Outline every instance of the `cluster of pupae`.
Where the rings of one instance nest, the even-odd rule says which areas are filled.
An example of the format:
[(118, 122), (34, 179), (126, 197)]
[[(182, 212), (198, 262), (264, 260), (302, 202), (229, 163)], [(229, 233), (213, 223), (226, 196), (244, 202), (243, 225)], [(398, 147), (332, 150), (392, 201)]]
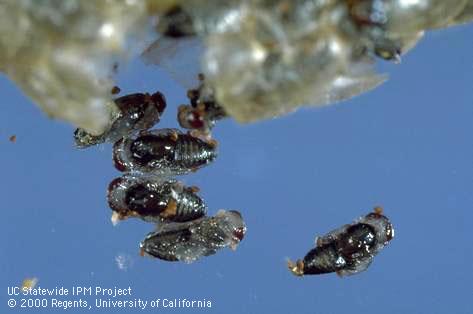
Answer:
[[(114, 99), (118, 110), (111, 120), (108, 130), (100, 135), (94, 136), (81, 129), (75, 131), (76, 146), (83, 148), (109, 141), (114, 142), (113, 157), (115, 168), (125, 174), (109, 183), (107, 198), (112, 212), (112, 224), (130, 218), (139, 218), (145, 221), (157, 224), (157, 229), (147, 235), (140, 244), (141, 254), (153, 256), (162, 260), (192, 262), (201, 257), (215, 254), (218, 250), (225, 247), (236, 248), (245, 235), (246, 227), (239, 212), (222, 210), (212, 217), (207, 217), (207, 206), (198, 193), (198, 187), (187, 187), (172, 177), (194, 172), (212, 162), (217, 156), (217, 143), (211, 136), (211, 130), (217, 121), (226, 117), (225, 112), (215, 100), (211, 89), (207, 87), (201, 74), (199, 87), (188, 91), (189, 105), (179, 105), (177, 116), (179, 124), (190, 131), (186, 134), (176, 129), (150, 129), (158, 122), (166, 107), (165, 97), (159, 92), (152, 94), (131, 94)], [(316, 245), (303, 259), (288, 263), (289, 270), (297, 276), (335, 272), (341, 276), (356, 274), (367, 269), (374, 257), (394, 236), (394, 229), (386, 216), (382, 215), (382, 209), (377, 207), (374, 211), (350, 224), (341, 227), (316, 240)]]
[(245, 235), (246, 227), (240, 212), (233, 210), (221, 210), (213, 217), (207, 217), (207, 206), (198, 193), (198, 187), (187, 187), (173, 177), (196, 171), (212, 162), (217, 156), (217, 142), (211, 138), (210, 131), (217, 120), (226, 116), (211, 96), (211, 91), (205, 92), (203, 77), (199, 89), (188, 91), (188, 97), (191, 104), (181, 106), (178, 115), (179, 124), (191, 130), (186, 134), (177, 129), (150, 129), (159, 122), (166, 106), (165, 96), (158, 92), (153, 94), (141, 93), (127, 95), (115, 99), (116, 109), (112, 116), (110, 125), (102, 135), (92, 135), (81, 129), (76, 130), (74, 135), (77, 148), (83, 148), (105, 142), (113, 142), (113, 160), (116, 169), (124, 173), (121, 177), (116, 178), (109, 184), (107, 196), (109, 206), (112, 210), (112, 224), (128, 218), (138, 218), (157, 225), (156, 230), (148, 234), (140, 244), (141, 254), (152, 256), (168, 261), (183, 261), (189, 263), (201, 257), (214, 254), (221, 248), (228, 247), (235, 249)]

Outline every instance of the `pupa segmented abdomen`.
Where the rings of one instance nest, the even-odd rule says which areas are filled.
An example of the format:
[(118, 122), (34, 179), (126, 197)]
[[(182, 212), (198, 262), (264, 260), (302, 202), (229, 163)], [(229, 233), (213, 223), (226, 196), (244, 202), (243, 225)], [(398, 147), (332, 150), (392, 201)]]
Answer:
[(134, 172), (173, 175), (184, 174), (198, 169), (212, 162), (217, 157), (216, 141), (206, 141), (188, 134), (184, 134), (176, 129), (162, 129), (142, 132), (137, 136), (120, 140), (114, 146), (114, 162), (117, 169), (124, 172)]
[(179, 261), (178, 256), (177, 249), (182, 245), (184, 245), (189, 242), (192, 236), (192, 232), (186, 226), (182, 226), (176, 229), (158, 233), (149, 233), (140, 245), (142, 251), (142, 255), (147, 254), (149, 255), (165, 261)]
[(188, 134), (180, 135), (176, 144), (175, 156), (176, 160), (176, 164), (180, 167), (186, 169), (197, 169), (205, 165), (211, 161), (215, 158), (215, 153), (213, 145), (208, 143)]
[(376, 207), (374, 212), (362, 217), (353, 223), (332, 231), (323, 237), (317, 238), (316, 247), (309, 251), (306, 255), (303, 260), (299, 260), (295, 263), (289, 262), (288, 264), (290, 271), (299, 276), (310, 274), (321, 274), (335, 272), (339, 275), (342, 276), (355, 274), (366, 270), (371, 263), (375, 255), (379, 253), (394, 237), (394, 229), (386, 216), (382, 215), (382, 210)]
[(207, 211), (207, 207), (203, 199), (199, 196), (196, 193), (198, 189), (194, 187), (184, 187), (181, 185), (178, 186), (174, 185), (174, 189), (172, 191), (172, 196), (176, 203), (176, 213), (171, 220), (177, 222), (182, 222), (194, 220), (202, 217), (206, 215)]

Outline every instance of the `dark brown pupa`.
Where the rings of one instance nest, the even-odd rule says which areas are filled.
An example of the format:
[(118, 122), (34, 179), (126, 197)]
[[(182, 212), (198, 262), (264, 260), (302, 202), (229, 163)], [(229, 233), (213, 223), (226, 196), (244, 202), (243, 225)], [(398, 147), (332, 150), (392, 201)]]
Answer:
[(217, 156), (217, 145), (215, 141), (205, 141), (189, 134), (185, 134), (176, 129), (162, 129), (143, 132), (136, 136), (122, 139), (115, 143), (113, 150), (113, 157), (115, 166), (119, 171), (126, 172), (151, 173), (165, 175), (178, 175), (195, 171), (205, 166), (214, 161)]
[(119, 220), (123, 220), (133, 216), (148, 221), (157, 223), (165, 221), (168, 222), (184, 222), (194, 220), (205, 216), (207, 211), (207, 207), (203, 199), (197, 193), (199, 188), (193, 187), (186, 187), (180, 182), (170, 179), (165, 179), (149, 178), (130, 176), (123, 176), (113, 180), (109, 186), (107, 196), (109, 207), (113, 210), (112, 219), (112, 223), (116, 224)]
[(376, 207), (374, 211), (360, 218), (354, 222), (332, 231), (322, 237), (317, 237), (316, 242), (316, 247), (309, 251), (303, 260), (299, 260), (295, 263), (288, 261), (288, 267), (293, 274), (298, 276), (320, 274), (336, 272), (340, 276), (352, 275), (366, 270), (371, 263), (374, 257), (391, 241), (394, 236), (394, 229), (388, 218), (382, 214), (382, 208)]
[(129, 94), (115, 99), (114, 102), (118, 110), (114, 115), (108, 129), (103, 133), (99, 135), (93, 135), (80, 128), (76, 129), (74, 133), (74, 139), (77, 148), (85, 148), (106, 142), (114, 142), (124, 137), (129, 136), (139, 131), (148, 130), (158, 123), (166, 107), (166, 100), (163, 94), (157, 92), (153, 94), (141, 93)]
[(149, 233), (144, 240), (140, 243), (141, 254), (151, 256), (168, 261), (181, 261), (187, 263), (191, 263), (204, 256), (214, 255), (219, 250), (229, 246), (234, 251), (245, 236), (246, 230), (246, 226), (239, 211), (229, 210), (230, 211), (221, 210), (213, 217), (206, 217), (186, 223), (172, 223), (162, 225), (158, 231)]

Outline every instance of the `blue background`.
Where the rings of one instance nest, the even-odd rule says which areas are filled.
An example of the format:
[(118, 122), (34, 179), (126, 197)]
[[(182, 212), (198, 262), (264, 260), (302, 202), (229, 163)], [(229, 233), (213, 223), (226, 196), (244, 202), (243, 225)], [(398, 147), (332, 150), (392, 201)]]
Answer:
[[(19, 285), (25, 277), (37, 276), (41, 287), (94, 286), (132, 288), (132, 297), (147, 300), (169, 298), (206, 299), (212, 301), (212, 309), (153, 309), (158, 312), (253, 313), (473, 313), (472, 229), (473, 213), (473, 88), (473, 27), (464, 26), (431, 33), (398, 65), (380, 62), (380, 68), (392, 75), (388, 82), (374, 91), (338, 105), (320, 109), (305, 109), (283, 118), (242, 126), (230, 120), (216, 125), (214, 135), (220, 142), (220, 155), (214, 164), (182, 179), (189, 185), (198, 185), (213, 214), (220, 208), (241, 210), (248, 226), (247, 236), (235, 253), (227, 249), (193, 264), (169, 263), (138, 256), (138, 243), (154, 226), (137, 220), (129, 220), (113, 228), (105, 197), (107, 184), (120, 174), (112, 166), (110, 145), (84, 150), (73, 149), (71, 125), (47, 119), (5, 76), (0, 77), (1, 102), (0, 115), (0, 163), (3, 171), (0, 186), (0, 284), (0, 313), (14, 313), (7, 306), (7, 286)], [(376, 205), (383, 205), (396, 230), (396, 238), (375, 259), (368, 271), (342, 280), (335, 275), (294, 277), (286, 269), (286, 259), (302, 258), (312, 246), (314, 238), (369, 212)], [(175, 127), (176, 105), (186, 102), (185, 90), (153, 66), (145, 66), (138, 60), (121, 71), (119, 84), (123, 93), (162, 91), (168, 97), (168, 108), (160, 127)], [(133, 261), (126, 271), (118, 268), (114, 258), (121, 253)], [(96, 309), (88, 312), (112, 313), (119, 310)], [(18, 137), (15, 144), (7, 139), (14, 133)], [(54, 311), (32, 309), (28, 311), (49, 313)]]

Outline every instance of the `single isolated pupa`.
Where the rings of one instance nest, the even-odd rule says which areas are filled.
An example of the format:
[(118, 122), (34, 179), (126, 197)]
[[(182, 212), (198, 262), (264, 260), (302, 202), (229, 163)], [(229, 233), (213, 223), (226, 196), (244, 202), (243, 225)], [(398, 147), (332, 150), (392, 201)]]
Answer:
[(372, 213), (360, 218), (353, 223), (345, 225), (337, 229), (330, 232), (326, 236), (316, 238), (316, 247), (309, 251), (303, 260), (299, 260), (295, 263), (289, 260), (288, 265), (291, 272), (297, 276), (321, 274), (335, 272), (340, 276), (353, 275), (366, 270), (371, 263), (375, 255), (379, 253), (394, 237), (394, 229), (388, 218), (382, 214), (382, 208), (376, 207)]
[(174, 223), (164, 224), (155, 232), (149, 233), (140, 245), (142, 255), (149, 255), (167, 261), (182, 261), (187, 263), (191, 263), (203, 256), (207, 256), (212, 255), (222, 248), (229, 247), (235, 250), (244, 237), (246, 230), (246, 226), (240, 213), (234, 210), (221, 210), (213, 217), (207, 217), (186, 223)]
[(180, 182), (171, 179), (147, 178), (132, 176), (123, 176), (113, 180), (109, 185), (107, 197), (109, 205), (113, 212), (112, 217), (112, 223), (115, 224), (120, 220), (126, 219), (130, 217), (137, 217), (147, 221), (158, 223), (163, 221), (172, 222), (182, 222), (194, 220), (205, 216), (207, 211), (207, 207), (204, 201), (197, 193), (199, 189), (196, 187), (186, 187)]
[(177, 129), (161, 129), (141, 132), (139, 135), (128, 138), (124, 138), (116, 142), (113, 149), (113, 157), (115, 166), (119, 171), (126, 172), (152, 173), (157, 174), (176, 175), (185, 174), (198, 169), (212, 162), (217, 156), (217, 142), (213, 140), (205, 141), (189, 134), (185, 134)]

